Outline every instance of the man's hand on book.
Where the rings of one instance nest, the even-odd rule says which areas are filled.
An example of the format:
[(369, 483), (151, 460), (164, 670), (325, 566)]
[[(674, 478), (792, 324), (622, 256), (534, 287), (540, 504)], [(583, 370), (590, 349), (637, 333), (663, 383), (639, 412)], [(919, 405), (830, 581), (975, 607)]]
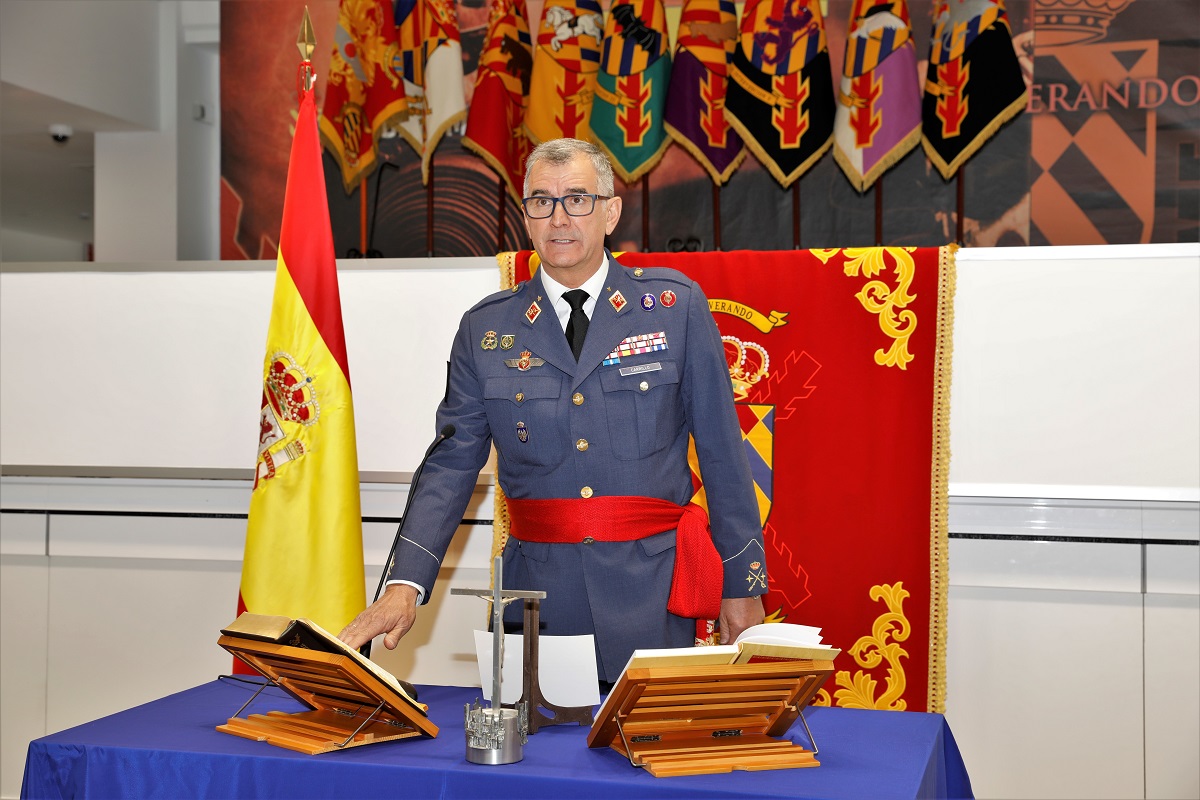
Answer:
[(338, 634), (338, 638), (351, 648), (357, 650), (380, 634), (385, 633), (384, 646), (390, 650), (395, 649), (401, 639), (415, 622), (417, 593), (416, 588), (405, 584), (390, 584), (377, 601), (362, 612)]
[(765, 614), (760, 596), (738, 598), (722, 598), (719, 619), (719, 626), (720, 644), (732, 644), (745, 629), (764, 622)]

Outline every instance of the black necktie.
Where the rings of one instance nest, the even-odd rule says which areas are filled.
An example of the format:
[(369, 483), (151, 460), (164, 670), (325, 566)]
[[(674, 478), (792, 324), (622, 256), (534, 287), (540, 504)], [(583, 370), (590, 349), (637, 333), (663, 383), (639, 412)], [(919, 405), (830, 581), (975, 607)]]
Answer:
[(571, 310), (565, 334), (576, 361), (578, 361), (589, 324), (589, 320), (583, 309), (584, 304), (589, 297), (588, 293), (581, 289), (574, 289), (564, 293), (563, 298), (569, 303)]

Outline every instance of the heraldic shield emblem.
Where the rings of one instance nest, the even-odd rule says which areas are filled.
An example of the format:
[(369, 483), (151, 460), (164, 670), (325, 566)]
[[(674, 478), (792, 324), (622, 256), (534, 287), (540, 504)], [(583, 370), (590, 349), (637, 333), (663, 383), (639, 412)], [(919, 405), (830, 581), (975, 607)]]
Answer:
[[(722, 336), (735, 398), (735, 405), (740, 425), (743, 443), (751, 468), (761, 524), (765, 526), (770, 513), (773, 496), (773, 464), (775, 404), (757, 404), (745, 402), (752, 387), (769, 374), (769, 356), (765, 348), (752, 342), (744, 342), (732, 336)], [(689, 464), (697, 494), (693, 500), (708, 508), (698, 466), (698, 460), (693, 443), (689, 448)]]

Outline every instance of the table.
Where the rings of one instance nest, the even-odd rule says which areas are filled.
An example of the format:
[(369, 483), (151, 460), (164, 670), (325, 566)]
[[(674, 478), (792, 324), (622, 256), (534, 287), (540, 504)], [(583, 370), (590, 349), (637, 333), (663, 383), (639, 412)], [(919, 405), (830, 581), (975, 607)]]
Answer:
[[(408, 798), (503, 797), (679, 797), (922, 798), (971, 796), (970, 780), (945, 717), (935, 714), (813, 707), (805, 713), (819, 748), (821, 767), (656, 779), (611, 749), (587, 749), (587, 727), (568, 725), (545, 728), (529, 738), (521, 763), (497, 766), (476, 765), (465, 761), (464, 706), (481, 695), (478, 688), (423, 686), (417, 688), (440, 732), (436, 739), (413, 739), (380, 743), (312, 757), (215, 731), (258, 687), (226, 677), (131, 709), (30, 742), (21, 792), (22, 798), (186, 798), (287, 798), (370, 797)], [(265, 690), (243, 714), (302, 710), (303, 706), (274, 686)], [(807, 742), (799, 722), (787, 734), (799, 743)]]

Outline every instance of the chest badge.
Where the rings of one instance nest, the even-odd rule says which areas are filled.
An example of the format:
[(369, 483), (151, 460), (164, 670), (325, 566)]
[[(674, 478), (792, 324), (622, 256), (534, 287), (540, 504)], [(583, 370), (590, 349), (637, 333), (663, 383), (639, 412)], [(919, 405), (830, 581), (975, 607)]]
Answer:
[(486, 331), (481, 341), (481, 348), (486, 351), (492, 350), (496, 349), (498, 343), (496, 331)]
[(656, 305), (655, 297), (651, 293), (646, 293), (641, 297), (640, 302), (642, 308), (646, 311), (652, 311)]
[(615, 311), (620, 312), (628, 303), (619, 290), (610, 295), (608, 301)]
[(501, 335), (499, 342), (500, 349), (509, 350), (514, 346), (515, 340), (515, 335), (511, 334)]
[(532, 367), (538, 367), (544, 365), (544, 359), (534, 357), (530, 351), (526, 350), (521, 352), (519, 358), (504, 359), (505, 366), (516, 368), (521, 371), (527, 371)]
[(528, 442), (529, 434), (526, 424), (522, 421), (518, 421), (516, 424), (516, 429), (517, 437), (520, 442), (524, 443)]
[(533, 324), (540, 315), (542, 311), (539, 305), (536, 301), (533, 301), (525, 313), (525, 316), (529, 323)]
[(676, 303), (677, 297), (673, 291), (669, 290), (664, 290), (659, 297), (659, 302), (666, 308), (672, 307)]

